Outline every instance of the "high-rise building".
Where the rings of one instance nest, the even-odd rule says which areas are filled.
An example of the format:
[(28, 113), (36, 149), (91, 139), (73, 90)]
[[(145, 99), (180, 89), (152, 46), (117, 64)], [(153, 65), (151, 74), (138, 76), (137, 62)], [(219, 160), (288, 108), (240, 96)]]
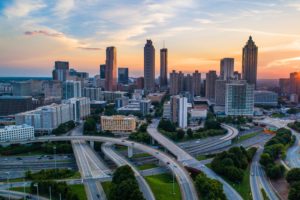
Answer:
[(186, 97), (182, 97), (178, 95), (174, 96), (171, 96), (170, 105), (171, 103), (171, 120), (173, 123), (177, 123), (180, 128), (186, 128), (187, 126), (187, 117), (188, 119), (187, 110), (187, 99)]
[(140, 111), (143, 116), (147, 115), (148, 113), (149, 115), (151, 104), (151, 100), (147, 99), (144, 99), (140, 101)]
[(286, 96), (286, 97), (290, 95), (290, 79), (288, 78), (281, 78), (279, 79), (280, 95), (282, 96)]
[(57, 97), (61, 98), (62, 94), (62, 85), (61, 81), (50, 80), (48, 81), (44, 81), (42, 85), (42, 91), (45, 97), (45, 98), (50, 97)]
[(136, 78), (135, 82), (136, 88), (137, 89), (143, 89), (144, 87), (144, 77), (140, 77)]
[(197, 72), (199, 71), (197, 69), (192, 75), (192, 91), (193, 91), (192, 95), (195, 96), (200, 96), (201, 90), (201, 73)]
[(118, 68), (118, 83), (124, 84), (128, 84), (129, 80), (129, 72), (128, 68)]
[(206, 73), (206, 87), (205, 92), (206, 90), (206, 95), (204, 96), (210, 100), (214, 100), (215, 98), (215, 84), (217, 77), (216, 71), (208, 71), (210, 72)]
[(226, 91), (225, 110), (225, 114), (227, 115), (240, 116), (242, 115), (251, 116), (253, 115), (254, 107), (254, 86), (253, 84), (249, 84), (245, 81), (233, 81), (231, 82), (226, 84)]
[(296, 72), (292, 72), (294, 73), (290, 73), (290, 94), (297, 94), (299, 97), (300, 91), (300, 73)]
[(247, 81), (249, 84), (253, 84), (256, 89), (257, 73), (257, 64), (258, 52), (258, 48), (252, 39), (252, 37), (250, 36), (248, 41), (246, 45), (245, 45), (243, 49), (242, 62), (242, 75), (243, 79)]
[(25, 140), (34, 139), (34, 128), (25, 124), (17, 126), (16, 125), (6, 126), (4, 128), (0, 128), (0, 140), (1, 142), (14, 141), (20, 141)]
[(69, 62), (63, 61), (55, 61), (55, 68), (52, 73), (53, 79), (53, 80), (66, 81), (68, 79), (69, 73)]
[(225, 99), (226, 89), (226, 85), (227, 81), (222, 79), (218, 79), (217, 81), (216, 79), (215, 86), (215, 105), (218, 106), (225, 106)]
[(160, 85), (161, 89), (167, 89), (168, 83), (167, 77), (168, 71), (168, 52), (167, 48), (164, 48), (160, 50)]
[(105, 79), (106, 69), (106, 65), (105, 64), (101, 64), (100, 67), (100, 79)]
[(170, 74), (170, 94), (173, 95), (177, 95), (179, 92), (178, 78), (178, 74), (174, 69)]
[(114, 47), (107, 47), (106, 52), (106, 60), (105, 79), (105, 89), (108, 91), (113, 91), (117, 89), (117, 55), (116, 48)]
[(63, 98), (66, 99), (72, 98), (75, 97), (80, 97), (82, 96), (81, 91), (82, 90), (81, 86), (81, 82), (80, 81), (76, 81), (68, 80), (63, 83)]
[(155, 49), (153, 45), (151, 40), (147, 40), (147, 41), (144, 47), (144, 89), (146, 93), (153, 92), (155, 87)]
[(223, 58), (222, 60), (221, 58), (220, 67), (220, 78), (224, 80), (229, 80), (234, 78), (234, 58)]

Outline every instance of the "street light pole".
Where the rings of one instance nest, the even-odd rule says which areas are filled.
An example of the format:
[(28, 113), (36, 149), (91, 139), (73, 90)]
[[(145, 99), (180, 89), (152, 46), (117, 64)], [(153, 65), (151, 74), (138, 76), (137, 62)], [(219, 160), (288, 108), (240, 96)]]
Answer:
[(61, 193), (59, 193), (59, 199), (62, 200)]
[(39, 192), (38, 183), (37, 183), (33, 186), (37, 187), (37, 199), (39, 200)]
[(53, 147), (54, 152), (55, 166), (55, 171), (57, 171), (56, 157), (56, 146)]
[(23, 178), (23, 183), (24, 181), (23, 185), (24, 199), (25, 200), (26, 199), (26, 195), (25, 184), (26, 186), (25, 178)]
[[(9, 178), (10, 172), (6, 172), (7, 176), (7, 179), (8, 189), (10, 189), (10, 185)], [(11, 199), (11, 196), (9, 191), (9, 200)]]
[(52, 200), (51, 190), (51, 186), (49, 186), (49, 194), (50, 200)]

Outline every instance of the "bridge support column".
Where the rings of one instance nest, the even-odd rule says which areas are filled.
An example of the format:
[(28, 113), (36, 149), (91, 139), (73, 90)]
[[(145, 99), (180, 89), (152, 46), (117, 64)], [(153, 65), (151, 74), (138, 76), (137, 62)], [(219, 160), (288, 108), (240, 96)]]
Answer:
[(130, 159), (133, 155), (133, 148), (129, 146), (128, 149), (128, 156)]
[(152, 137), (151, 139), (151, 144), (154, 145), (155, 145), (155, 141)]
[(94, 141), (90, 141), (90, 145), (93, 150), (94, 148)]

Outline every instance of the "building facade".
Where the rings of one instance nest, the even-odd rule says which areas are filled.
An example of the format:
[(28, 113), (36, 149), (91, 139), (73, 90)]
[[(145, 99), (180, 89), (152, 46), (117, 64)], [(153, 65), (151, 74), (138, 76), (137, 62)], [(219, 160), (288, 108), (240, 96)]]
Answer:
[(19, 126), (13, 125), (3, 127), (5, 128), (0, 128), (0, 140), (1, 142), (14, 141), (22, 141), (27, 140), (34, 139), (34, 128), (31, 126), (29, 126), (24, 124), (22, 125), (17, 125)]
[(278, 104), (278, 94), (274, 92), (270, 91), (254, 91), (254, 101), (255, 105), (260, 105), (273, 106), (277, 106)]
[(215, 98), (215, 83), (217, 79), (217, 76), (216, 71), (208, 71), (210, 72), (206, 73), (206, 86), (205, 93), (206, 95), (204, 96), (210, 100), (214, 100)]
[(254, 111), (254, 85), (250, 84), (249, 84), (245, 81), (235, 81), (227, 84), (226, 85), (226, 92), (225, 109), (225, 113), (226, 115), (237, 116), (252, 116)]
[(34, 109), (33, 108), (33, 104), (32, 97), (30, 96), (0, 96), (0, 116), (4, 116), (11, 115), (22, 112), (23, 112)]
[(222, 60), (221, 58), (220, 67), (220, 79), (226, 80), (230, 80), (234, 78), (234, 58), (223, 58)]
[(91, 87), (86, 87), (84, 88), (83, 89), (83, 97), (88, 97), (91, 101), (94, 100), (98, 101), (103, 100), (103, 96), (104, 96), (102, 91), (101, 88)]
[(147, 40), (147, 41), (144, 47), (144, 89), (146, 93), (151, 92), (153, 92), (155, 88), (155, 49), (153, 45), (151, 40)]
[(128, 68), (118, 68), (118, 83), (124, 84), (128, 84), (129, 82), (129, 72)]
[(187, 126), (187, 117), (188, 119), (187, 110), (187, 99), (188, 98), (177, 95), (175, 96), (171, 96), (170, 103), (170, 116), (171, 120), (173, 123), (177, 123), (180, 128), (186, 128)]
[(78, 81), (68, 80), (64, 82), (63, 83), (63, 98), (66, 99), (77, 97), (81, 97), (82, 95), (81, 81)]
[(133, 132), (136, 128), (136, 119), (135, 117), (119, 115), (116, 115), (112, 116), (101, 116), (101, 127), (102, 131), (121, 132)]
[(55, 61), (55, 64), (54, 69), (52, 73), (53, 80), (58, 80), (63, 82), (64, 81), (68, 80), (69, 72), (69, 62), (65, 61)]

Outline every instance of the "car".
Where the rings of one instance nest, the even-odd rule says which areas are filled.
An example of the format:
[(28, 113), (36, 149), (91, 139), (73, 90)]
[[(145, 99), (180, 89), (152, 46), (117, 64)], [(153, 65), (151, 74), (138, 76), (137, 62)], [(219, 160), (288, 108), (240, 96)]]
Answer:
[(100, 195), (99, 194), (95, 195), (98, 196), (96, 197), (100, 199)]
[(18, 160), (22, 160), (23, 159), (19, 157), (15, 158)]

